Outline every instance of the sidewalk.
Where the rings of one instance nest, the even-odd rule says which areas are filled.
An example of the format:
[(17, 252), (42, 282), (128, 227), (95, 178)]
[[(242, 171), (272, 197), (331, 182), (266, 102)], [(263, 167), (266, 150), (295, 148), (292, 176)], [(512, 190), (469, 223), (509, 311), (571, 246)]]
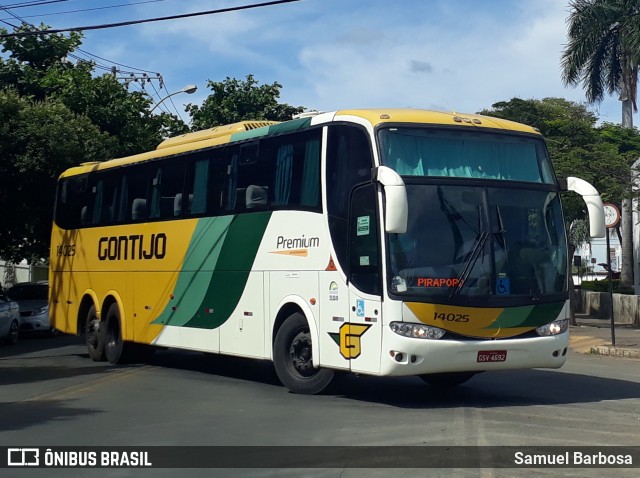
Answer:
[(630, 358), (636, 358), (640, 359), (640, 330), (639, 328), (621, 324), (614, 324), (616, 346), (611, 346), (611, 328), (610, 321), (606, 319), (599, 319), (591, 317), (587, 315), (577, 313), (576, 318), (577, 326), (570, 326), (570, 346), (571, 350), (581, 353), (588, 353)]

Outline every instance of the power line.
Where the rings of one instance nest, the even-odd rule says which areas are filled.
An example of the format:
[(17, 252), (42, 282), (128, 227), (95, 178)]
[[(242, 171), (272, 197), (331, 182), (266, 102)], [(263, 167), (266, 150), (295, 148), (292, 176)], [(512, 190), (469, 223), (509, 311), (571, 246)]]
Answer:
[[(126, 71), (120, 71), (113, 67), (103, 65), (98, 62), (91, 60), (95, 69), (100, 69), (112, 73), (116, 79), (123, 79), (127, 85), (131, 82), (148, 81), (155, 88), (151, 80), (159, 80), (161, 88), (164, 83), (164, 81), (159, 73), (135, 68), (119, 64), (82, 50), (78, 48), (77, 50), (83, 53), (100, 59), (107, 62), (134, 69), (145, 72), (142, 75)], [(27, 22), (21, 17), (10, 11), (6, 6), (0, 5), (0, 10), (5, 11), (14, 18), (20, 21), (25, 25), (31, 26), (32, 28), (36, 28), (34, 25)], [(69, 52), (68, 56), (79, 62), (87, 60)], [(19, 28), (3, 20), (0, 20), (15, 29)], [(131, 76), (118, 78), (117, 75), (118, 73)], [(155, 74), (155, 78), (149, 77), (146, 72)], [(160, 100), (161, 96), (156, 90), (156, 94)]]
[(70, 0), (47, 0), (45, 1), (37, 1), (23, 2), (5, 5), (4, 8), (23, 8), (35, 6), (39, 6), (49, 4), (66, 2)]
[[(91, 60), (95, 68), (110, 72), (118, 79), (124, 80), (127, 87), (131, 83), (138, 83), (142, 91), (145, 91), (144, 84), (145, 81), (150, 84), (159, 100), (162, 101), (162, 96), (151, 80), (158, 80), (160, 89), (164, 88), (168, 90), (160, 73), (150, 71), (133, 67), (109, 60), (94, 54), (85, 51), (77, 47), (77, 51), (89, 56), (120, 66), (142, 72), (142, 74), (119, 70), (115, 67), (111, 67), (103, 65), (95, 61)], [(10, 11), (6, 5), (0, 5), (0, 10), (5, 11), (14, 18), (33, 28), (38, 28), (24, 20), (24, 18), (17, 15)], [(177, 117), (183, 119), (171, 97), (169, 96), (170, 101), (176, 113)], [(68, 56), (78, 61), (86, 61), (85, 59), (71, 53)], [(0, 18), (0, 21), (10, 26), (16, 30), (18, 27)], [(168, 114), (172, 114), (162, 104), (160, 109)], [(153, 3), (165, 0), (147, 0), (149, 1), (137, 3)], [(147, 73), (152, 73), (155, 77), (148, 76)], [(118, 77), (118, 74), (123, 75), (130, 75)], [(43, 31), (37, 32), (42, 33)]]
[[(119, 4), (99, 7), (71, 10), (59, 12), (46, 13), (37, 15), (31, 15), (23, 16), (23, 18), (37, 18), (42, 17), (76, 13), (116, 8), (132, 6), (143, 4), (154, 3), (162, 2), (167, 0), (145, 0), (147, 1), (142, 1), (123, 4)], [(17, 7), (5, 6), (5, 8), (19, 8)]]
[(266, 2), (255, 4), (205, 11), (176, 15), (115, 23), (58, 29), (53, 29), (23, 32), (18, 32), (1, 34), (0, 38), (18, 37), (68, 32), (94, 30), (112, 28), (153, 22), (186, 18), (207, 15), (245, 10), (250, 9), (269, 6), (273, 6), (288, 3), (297, 2), (301, 0), (276, 0), (274, 1)]
[(157, 72), (151, 71), (129, 66), (124, 64), (109, 60), (94, 54), (88, 52), (77, 47), (77, 51), (79, 51), (87, 55), (109, 63), (133, 70), (149, 73), (158, 74)]

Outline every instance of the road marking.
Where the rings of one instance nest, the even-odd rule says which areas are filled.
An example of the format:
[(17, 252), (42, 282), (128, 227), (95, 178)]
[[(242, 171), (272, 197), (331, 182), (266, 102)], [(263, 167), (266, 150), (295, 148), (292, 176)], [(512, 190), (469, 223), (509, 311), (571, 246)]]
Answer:
[(22, 401), (26, 402), (33, 401), (63, 399), (68, 398), (79, 393), (89, 391), (118, 380), (124, 379), (149, 369), (154, 368), (150, 365), (145, 365), (135, 368), (118, 370), (112, 369), (109, 374), (94, 380), (89, 383), (85, 383), (66, 387), (59, 390), (33, 396)]

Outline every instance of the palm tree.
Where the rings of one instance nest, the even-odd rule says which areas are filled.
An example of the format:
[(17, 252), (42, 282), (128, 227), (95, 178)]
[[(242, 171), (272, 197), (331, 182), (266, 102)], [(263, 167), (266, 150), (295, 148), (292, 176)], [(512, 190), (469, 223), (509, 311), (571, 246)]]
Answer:
[[(633, 112), (637, 110), (637, 89), (640, 53), (640, 0), (571, 0), (570, 5), (570, 14), (568, 18), (568, 43), (562, 55), (563, 81), (566, 85), (575, 86), (582, 82), (588, 104), (599, 103), (604, 99), (605, 94), (617, 94), (622, 104), (622, 127), (633, 128)], [(632, 208), (631, 199), (623, 199), (622, 204), (622, 262), (621, 281), (630, 286), (633, 282), (633, 251)]]

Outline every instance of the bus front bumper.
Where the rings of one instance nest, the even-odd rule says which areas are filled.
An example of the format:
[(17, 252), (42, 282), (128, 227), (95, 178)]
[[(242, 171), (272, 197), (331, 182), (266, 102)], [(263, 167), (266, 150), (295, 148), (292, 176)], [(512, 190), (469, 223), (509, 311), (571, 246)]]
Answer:
[(568, 351), (569, 331), (555, 336), (490, 340), (431, 340), (403, 337), (390, 331), (383, 338), (383, 346), (380, 370), (380, 375), (393, 376), (402, 376), (449, 372), (476, 371), (540, 368), (560, 368), (565, 362)]

